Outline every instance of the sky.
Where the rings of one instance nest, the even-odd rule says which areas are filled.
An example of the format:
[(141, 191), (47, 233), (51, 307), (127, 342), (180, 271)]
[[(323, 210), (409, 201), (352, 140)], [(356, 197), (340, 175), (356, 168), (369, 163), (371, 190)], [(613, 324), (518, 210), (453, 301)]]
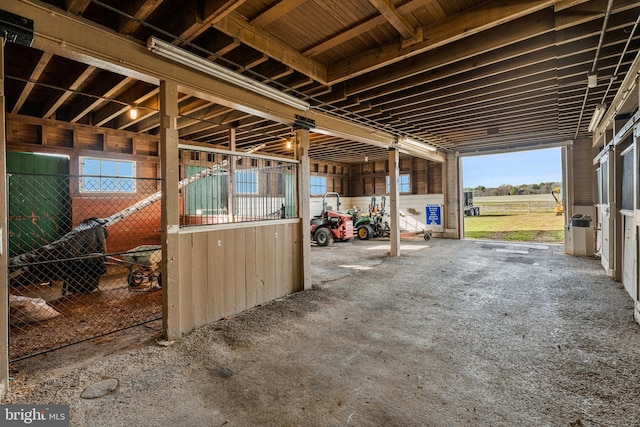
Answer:
[(475, 188), (481, 185), (485, 187), (498, 187), (503, 184), (517, 185), (547, 182), (562, 182), (561, 152), (560, 148), (544, 149), (493, 155), (465, 157), (462, 158), (463, 188)]

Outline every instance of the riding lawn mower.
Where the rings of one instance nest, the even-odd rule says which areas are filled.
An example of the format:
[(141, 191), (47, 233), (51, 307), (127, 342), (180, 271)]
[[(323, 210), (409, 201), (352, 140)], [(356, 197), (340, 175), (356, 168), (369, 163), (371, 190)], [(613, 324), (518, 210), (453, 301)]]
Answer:
[(322, 210), (322, 214), (311, 219), (311, 239), (316, 242), (319, 246), (328, 246), (332, 244), (334, 240), (349, 241), (354, 238), (354, 226), (351, 214), (332, 210), (332, 207), (327, 205), (327, 196), (335, 196), (337, 210), (340, 206), (340, 197), (338, 193), (334, 192), (328, 192), (323, 195)]

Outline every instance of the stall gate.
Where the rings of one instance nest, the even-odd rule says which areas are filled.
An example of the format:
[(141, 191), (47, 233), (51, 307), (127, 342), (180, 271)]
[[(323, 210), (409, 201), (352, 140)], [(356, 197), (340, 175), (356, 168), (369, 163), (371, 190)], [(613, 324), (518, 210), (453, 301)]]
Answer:
[[(9, 241), (10, 361), (20, 359), (161, 318), (162, 306), (160, 264), (162, 257), (160, 246), (160, 202), (154, 203), (132, 212), (126, 208), (160, 190), (160, 180), (99, 176), (73, 176), (68, 174), (68, 159), (22, 153), (9, 153), (8, 166)], [(105, 219), (119, 212), (126, 212), (117, 223), (106, 223)]]

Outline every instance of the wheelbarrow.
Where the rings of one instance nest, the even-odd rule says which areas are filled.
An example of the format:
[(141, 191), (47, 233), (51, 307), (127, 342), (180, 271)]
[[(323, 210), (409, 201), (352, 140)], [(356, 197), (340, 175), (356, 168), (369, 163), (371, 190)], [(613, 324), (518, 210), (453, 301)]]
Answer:
[[(127, 277), (127, 281), (130, 290), (143, 291), (162, 288), (162, 283), (161, 272), (159, 272), (160, 264), (162, 257), (161, 245), (141, 245), (121, 254), (122, 261), (129, 271)], [(157, 286), (152, 285), (155, 278)], [(148, 281), (148, 286), (144, 286), (145, 281)]]

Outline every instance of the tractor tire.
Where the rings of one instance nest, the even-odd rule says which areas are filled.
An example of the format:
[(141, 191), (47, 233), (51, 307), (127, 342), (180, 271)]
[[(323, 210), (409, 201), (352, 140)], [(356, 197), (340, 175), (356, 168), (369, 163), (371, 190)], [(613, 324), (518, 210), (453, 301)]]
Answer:
[(369, 240), (372, 238), (373, 234), (374, 233), (372, 228), (368, 225), (366, 225), (359, 227), (357, 231), (358, 235), (359, 240)]
[(333, 236), (329, 229), (323, 227), (319, 229), (318, 229), (315, 234), (315, 239), (318, 246), (329, 246), (332, 244), (333, 240)]
[(130, 287), (134, 287), (138, 286), (142, 284), (145, 278), (145, 277), (144, 273), (139, 270), (133, 270), (128, 274), (127, 281), (127, 282)]

